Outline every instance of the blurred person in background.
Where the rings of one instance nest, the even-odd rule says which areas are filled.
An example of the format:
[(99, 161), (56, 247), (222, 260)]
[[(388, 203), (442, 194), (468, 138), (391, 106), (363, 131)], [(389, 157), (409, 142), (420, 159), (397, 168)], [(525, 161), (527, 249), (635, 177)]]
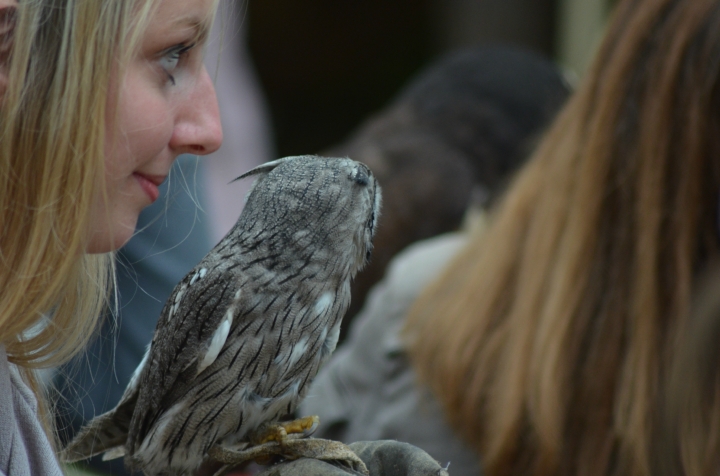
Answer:
[(352, 284), (352, 304), (342, 323), (341, 342), (353, 317), (362, 307), (370, 287), (382, 278), (392, 257), (413, 242), (458, 229), (469, 207), (480, 209), (488, 206), (501, 193), (510, 177), (526, 159), (542, 133), (568, 96), (569, 87), (559, 69), (544, 57), (526, 50), (504, 45), (470, 47), (446, 54), (413, 77), (388, 106), (365, 122), (345, 141), (324, 153), (331, 156), (348, 156), (369, 166), (381, 185), (383, 192), (382, 218), (374, 242), (373, 257), (367, 268), (360, 272)]
[[(373, 290), (345, 345), (319, 375), (302, 408), (302, 414), (319, 413), (322, 423), (318, 434), (347, 441), (395, 437), (421, 447), (459, 474), (519, 475), (652, 475), (652, 439), (658, 429), (657, 410), (675, 351), (674, 336), (688, 319), (691, 298), (701, 272), (720, 251), (717, 222), (720, 178), (720, 0), (620, 0), (592, 67), (533, 155), (494, 208), (487, 227), (415, 245), (395, 259), (384, 281)], [(719, 411), (717, 399), (706, 410), (713, 415)]]

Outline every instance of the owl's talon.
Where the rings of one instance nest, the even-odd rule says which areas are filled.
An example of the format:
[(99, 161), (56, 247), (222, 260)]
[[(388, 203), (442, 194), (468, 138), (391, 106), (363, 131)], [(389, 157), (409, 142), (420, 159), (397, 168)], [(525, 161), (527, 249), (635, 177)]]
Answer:
[(253, 446), (257, 446), (271, 442), (276, 442), (283, 446), (288, 439), (307, 438), (314, 433), (318, 426), (320, 421), (318, 416), (314, 415), (286, 422), (269, 424), (258, 429), (250, 436), (249, 441)]
[(279, 424), (273, 424), (262, 428), (260, 432), (251, 439), (251, 443), (254, 445), (260, 445), (271, 442), (276, 442), (281, 445), (287, 438), (287, 432), (284, 426)]
[(320, 422), (319, 416), (315, 415), (305, 417), (281, 424), (285, 429), (288, 435), (296, 435), (303, 438), (311, 436), (316, 430)]

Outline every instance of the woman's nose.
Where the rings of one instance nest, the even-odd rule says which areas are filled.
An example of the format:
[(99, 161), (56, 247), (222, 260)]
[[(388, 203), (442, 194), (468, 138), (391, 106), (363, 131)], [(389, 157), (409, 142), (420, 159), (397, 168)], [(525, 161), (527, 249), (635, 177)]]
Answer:
[(184, 103), (179, 111), (170, 144), (171, 148), (181, 153), (188, 153), (198, 155), (205, 155), (216, 151), (222, 143), (223, 135), (215, 89), (207, 70), (203, 67), (195, 84), (185, 99)]

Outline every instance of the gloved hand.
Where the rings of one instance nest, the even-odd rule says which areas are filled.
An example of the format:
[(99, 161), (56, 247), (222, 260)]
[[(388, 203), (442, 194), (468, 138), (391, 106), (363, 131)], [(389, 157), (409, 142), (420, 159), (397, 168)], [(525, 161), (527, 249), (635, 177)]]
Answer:
[[(444, 469), (429, 455), (421, 449), (409, 444), (391, 440), (355, 442), (349, 446), (365, 464), (371, 476), (448, 476), (448, 472)], [(344, 476), (361, 474), (345, 466), (315, 459), (302, 458), (297, 460), (280, 463), (265, 470), (257, 476), (306, 476), (310, 475), (325, 476)]]

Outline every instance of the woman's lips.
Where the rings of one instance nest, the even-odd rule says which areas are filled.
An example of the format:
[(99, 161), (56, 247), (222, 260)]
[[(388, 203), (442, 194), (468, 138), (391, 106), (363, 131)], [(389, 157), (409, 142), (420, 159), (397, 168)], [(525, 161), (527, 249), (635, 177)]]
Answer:
[(158, 199), (159, 195), (159, 187), (165, 179), (165, 176), (151, 175), (143, 174), (135, 172), (133, 174), (138, 181), (141, 187), (148, 196), (153, 203)]

